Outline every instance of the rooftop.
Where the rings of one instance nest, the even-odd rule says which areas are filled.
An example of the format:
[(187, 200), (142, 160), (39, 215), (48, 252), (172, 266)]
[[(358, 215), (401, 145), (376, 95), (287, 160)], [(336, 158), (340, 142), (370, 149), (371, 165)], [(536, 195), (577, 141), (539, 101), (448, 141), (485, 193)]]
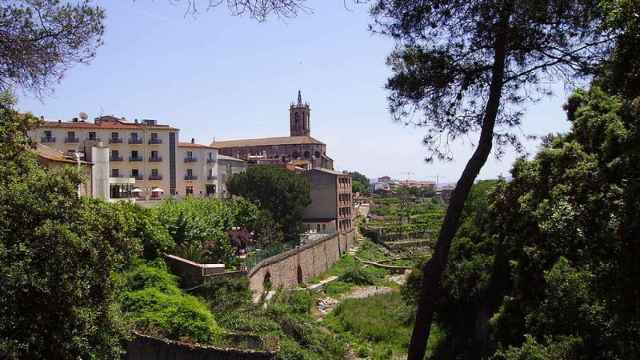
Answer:
[(143, 120), (139, 122), (128, 122), (123, 118), (119, 118), (110, 115), (96, 118), (94, 122), (89, 122), (75, 119), (71, 121), (64, 121), (60, 120), (56, 121), (42, 121), (40, 127), (53, 128), (87, 129), (145, 129), (178, 130), (168, 125), (157, 124), (157, 120)]
[(218, 141), (212, 142), (211, 146), (218, 148), (250, 147), (257, 146), (289, 145), (310, 144), (325, 144), (309, 136), (290, 136), (288, 137), (274, 137), (264, 138)]
[[(41, 158), (46, 159), (52, 161), (68, 163), (73, 164), (77, 164), (76, 160), (70, 156), (65, 155), (64, 153), (48, 146), (38, 143), (34, 145), (33, 151)], [(80, 163), (88, 165), (92, 163), (85, 161), (81, 160)]]
[(179, 142), (178, 147), (189, 148), (194, 148), (213, 149), (218, 149), (216, 148), (217, 147), (200, 144), (189, 142)]

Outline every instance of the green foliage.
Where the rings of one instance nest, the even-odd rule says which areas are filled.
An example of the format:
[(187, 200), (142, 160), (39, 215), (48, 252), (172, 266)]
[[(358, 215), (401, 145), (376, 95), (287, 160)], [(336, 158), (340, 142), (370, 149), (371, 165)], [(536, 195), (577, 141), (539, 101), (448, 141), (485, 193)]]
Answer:
[(637, 341), (640, 318), (637, 284), (640, 279), (640, 267), (636, 259), (640, 206), (640, 172), (636, 165), (640, 159), (640, 134), (638, 101), (609, 95), (597, 87), (587, 91), (578, 91), (570, 99), (567, 108), (572, 127), (568, 134), (547, 137), (543, 148), (533, 160), (517, 160), (512, 171), (512, 182), (498, 184), (486, 200), (471, 197), (470, 201), (477, 205), (469, 209), (451, 250), (450, 269), (445, 278), (445, 295), (439, 306), (438, 319), (447, 332), (437, 357), (445, 359), (480, 353), (500, 359), (599, 359), (638, 358), (640, 351)]
[(139, 263), (122, 275), (123, 285), (120, 301), (125, 318), (133, 324), (134, 328), (142, 333), (164, 337), (171, 339), (202, 343), (212, 343), (221, 330), (205, 303), (193, 296), (184, 294), (177, 286), (177, 280), (175, 276), (169, 274), (164, 266), (158, 264), (154, 265)]
[(0, 305), (0, 352), (10, 358), (48, 359), (77, 358), (118, 358), (122, 350), (119, 342), (127, 334), (119, 317), (118, 308), (113, 305), (114, 285), (110, 279), (111, 273), (125, 266), (130, 259), (141, 252), (141, 245), (121, 230), (128, 226), (120, 211), (105, 202), (78, 198), (77, 189), (83, 176), (73, 167), (52, 170), (40, 167), (25, 135), (26, 131), (36, 120), (31, 116), (19, 114), (13, 110), (9, 97), (5, 94), (0, 105)]
[[(400, 357), (406, 352), (414, 320), (414, 310), (402, 298), (398, 292), (394, 292), (386, 294), (373, 296), (362, 299), (346, 299), (331, 313), (327, 317), (324, 322), (328, 328), (337, 334), (339, 338), (350, 343), (361, 353), (366, 353), (371, 359), (387, 359)], [(436, 329), (432, 334), (432, 339), (436, 340), (441, 335)]]
[(153, 209), (153, 213), (157, 219), (165, 228), (175, 243), (174, 251), (176, 255), (198, 262), (234, 264), (236, 250), (230, 243), (227, 231), (236, 226), (251, 229), (255, 226), (258, 215), (258, 210), (254, 205), (243, 199), (238, 199), (223, 201), (214, 199), (188, 198), (180, 201), (170, 200), (164, 201), (161, 205)]
[(227, 189), (231, 194), (241, 196), (251, 201), (261, 209), (267, 211), (280, 227), (287, 240), (297, 240), (301, 229), (303, 210), (311, 203), (309, 182), (303, 176), (276, 166), (251, 166), (245, 172), (233, 175), (227, 182)]
[(361, 182), (357, 180), (352, 180), (352, 192), (354, 193), (358, 193), (365, 194), (369, 192), (369, 188)]
[(251, 303), (252, 294), (248, 286), (248, 280), (245, 276), (240, 278), (226, 278), (216, 279), (205, 282), (202, 286), (195, 289), (194, 294), (205, 299), (210, 309), (215, 313), (223, 313)]
[(103, 9), (97, 6), (92, 6), (91, 1), (85, 1), (69, 3), (58, 0), (49, 0), (45, 1), (4, 1), (0, 7), (0, 21), (3, 25), (3, 42), (0, 46), (0, 63), (4, 64), (0, 72), (0, 91), (12, 90), (16, 87), (38, 93), (47, 89), (51, 82), (60, 80), (67, 69), (76, 63), (88, 63), (95, 55), (95, 51), (102, 43), (105, 13)]
[(167, 230), (158, 220), (154, 213), (149, 209), (143, 208), (132, 203), (124, 202), (117, 202), (112, 205), (120, 212), (127, 223), (126, 232), (129, 237), (137, 239), (136, 241), (143, 245), (143, 259), (152, 260), (161, 257), (164, 253), (172, 251), (175, 246), (173, 239)]

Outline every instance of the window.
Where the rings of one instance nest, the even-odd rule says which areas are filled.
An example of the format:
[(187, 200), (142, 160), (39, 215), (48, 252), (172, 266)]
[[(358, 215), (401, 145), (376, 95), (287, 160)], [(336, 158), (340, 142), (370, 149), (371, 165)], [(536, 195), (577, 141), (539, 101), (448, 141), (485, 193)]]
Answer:
[(111, 169), (111, 177), (119, 177), (120, 173), (119, 175), (119, 169)]
[(151, 175), (155, 177), (159, 176), (158, 175), (158, 169), (152, 169), (151, 171)]
[(151, 151), (151, 158), (153, 159), (157, 159), (159, 158), (158, 153), (158, 151)]
[(115, 140), (117, 140), (119, 138), (119, 134), (116, 132), (112, 132), (111, 134), (111, 138)]
[(68, 131), (67, 134), (68, 139), (74, 139), (75, 137), (75, 132), (73, 131)]
[(138, 158), (138, 151), (134, 150), (132, 151), (131, 152), (131, 157), (134, 158)]
[(193, 195), (193, 186), (191, 185), (187, 185), (185, 188), (185, 192), (187, 196), (189, 196)]
[(193, 152), (191, 151), (187, 151), (187, 158), (193, 158)]
[(314, 156), (317, 158), (321, 157), (320, 156), (320, 152), (319, 151), (315, 151)]
[(153, 140), (157, 140), (158, 138), (158, 134), (156, 133), (151, 133), (151, 139)]
[(216, 191), (216, 185), (212, 184), (207, 184), (206, 187), (206, 195), (209, 196), (215, 195)]
[(310, 157), (310, 153), (309, 151), (305, 151), (304, 154), (304, 158), (307, 159)]
[(192, 177), (193, 175), (193, 171), (192, 169), (188, 169), (187, 168), (186, 173), (188, 177)]
[(139, 170), (137, 169), (132, 169), (131, 172), (131, 177), (136, 178), (140, 177), (139, 176)]
[(89, 132), (89, 140), (95, 140), (97, 139), (96, 134), (95, 132)]
[(134, 132), (132, 133), (131, 134), (131, 139), (133, 140), (137, 140), (138, 138), (138, 133)]
[(118, 158), (119, 156), (119, 151), (117, 150), (112, 150), (111, 153), (111, 157), (114, 158)]
[(50, 130), (46, 130), (45, 132), (44, 130), (44, 137), (47, 138), (51, 138), (52, 136), (52, 134)]

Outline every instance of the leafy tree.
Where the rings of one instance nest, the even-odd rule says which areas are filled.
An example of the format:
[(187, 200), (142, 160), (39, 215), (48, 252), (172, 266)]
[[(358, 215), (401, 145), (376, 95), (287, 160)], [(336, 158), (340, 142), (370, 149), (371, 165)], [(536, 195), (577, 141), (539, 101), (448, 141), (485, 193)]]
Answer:
[(100, 7), (91, 6), (91, 0), (82, 0), (75, 4), (64, 3), (58, 0), (16, 0), (14, 1), (3, 1), (0, 5), (0, 21), (2, 32), (2, 39), (0, 43), (0, 91), (8, 90), (16, 86), (33, 91), (37, 93), (49, 87), (50, 82), (60, 80), (67, 69), (75, 63), (88, 63), (95, 55), (96, 50), (102, 43), (104, 12)]
[(246, 15), (259, 21), (265, 21), (270, 15), (274, 15), (285, 18), (294, 17), (301, 11), (307, 10), (303, 4), (306, 0), (213, 0), (171, 0), (172, 3), (186, 3), (186, 13), (196, 15), (202, 7), (208, 10), (215, 8), (225, 3), (233, 16), (240, 16)]
[(352, 189), (354, 193), (357, 192), (365, 194), (369, 193), (370, 186), (370, 182), (368, 178), (364, 175), (356, 171), (348, 173), (352, 176)]
[(118, 211), (105, 202), (79, 198), (77, 190), (82, 178), (78, 170), (73, 167), (55, 170), (41, 168), (31, 150), (25, 131), (36, 121), (32, 116), (18, 113), (11, 108), (12, 104), (5, 94), (0, 107), (0, 320), (0, 357), (22, 359), (103, 358), (120, 358), (120, 341), (126, 334), (119, 318), (117, 307), (113, 305), (114, 286), (111, 280), (112, 272), (123, 267), (135, 256), (141, 252), (141, 245), (126, 235), (127, 223)]
[(494, 141), (499, 145), (512, 144), (519, 147), (516, 136), (509, 132), (509, 128), (520, 124), (523, 104), (546, 93), (543, 81), (593, 73), (610, 46), (611, 37), (600, 29), (600, 10), (595, 3), (587, 1), (455, 1), (377, 0), (372, 10), (376, 22), (375, 29), (394, 38), (399, 45), (387, 60), (394, 74), (387, 83), (391, 112), (399, 120), (409, 124), (408, 114), (423, 113), (415, 123), (428, 129), (424, 142), (429, 151), (428, 159), (450, 159), (452, 155), (446, 143), (473, 132), (479, 132), (477, 145), (460, 178), (452, 195), (433, 256), (424, 266), (424, 284), (409, 352), (409, 359), (423, 359), (437, 295), (441, 290), (442, 275), (446, 268), (451, 243), (458, 229), (465, 201), (476, 178), (491, 152)]
[(360, 181), (358, 180), (352, 180), (352, 192), (355, 193), (360, 193), (362, 194), (367, 193), (369, 192), (369, 188)]
[(155, 217), (166, 229), (175, 243), (174, 251), (176, 255), (184, 257), (197, 262), (214, 263), (222, 262), (230, 265), (234, 264), (236, 252), (229, 239), (228, 232), (234, 227), (241, 227), (249, 229), (253, 229), (257, 220), (258, 210), (255, 205), (244, 199), (238, 199), (227, 201), (221, 201), (214, 199), (205, 199), (190, 198), (179, 201), (167, 200), (153, 210)]
[(244, 197), (260, 208), (269, 212), (274, 220), (278, 223), (287, 240), (293, 240), (297, 239), (302, 226), (302, 217), (304, 209), (311, 203), (310, 194), (310, 187), (308, 181), (302, 176), (277, 166), (251, 166), (245, 172), (233, 175), (228, 181), (227, 188), (231, 194)]

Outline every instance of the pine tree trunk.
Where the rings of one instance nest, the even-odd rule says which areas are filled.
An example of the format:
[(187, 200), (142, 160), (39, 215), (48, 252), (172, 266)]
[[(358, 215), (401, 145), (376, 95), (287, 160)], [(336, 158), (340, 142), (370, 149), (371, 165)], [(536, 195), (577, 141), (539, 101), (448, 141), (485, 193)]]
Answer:
[(474, 182), (481, 169), (486, 162), (492, 148), (495, 122), (498, 114), (502, 92), (505, 68), (506, 48), (506, 19), (502, 19), (503, 23), (497, 32), (494, 47), (494, 62), (492, 68), (492, 76), (489, 91), (489, 96), (485, 110), (478, 146), (466, 166), (452, 194), (440, 232), (433, 256), (423, 267), (423, 282), (417, 309), (416, 318), (408, 353), (408, 360), (422, 360), (425, 356), (428, 339), (433, 318), (435, 303), (441, 291), (441, 279), (446, 267), (451, 243), (457, 231), (464, 204)]

